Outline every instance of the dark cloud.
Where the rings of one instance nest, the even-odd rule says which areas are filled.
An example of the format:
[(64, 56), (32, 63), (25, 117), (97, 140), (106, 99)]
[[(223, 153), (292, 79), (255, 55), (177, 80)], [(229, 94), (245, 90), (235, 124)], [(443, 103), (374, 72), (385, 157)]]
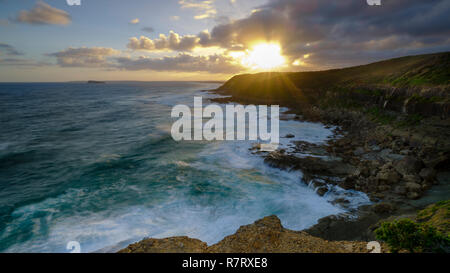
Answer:
[(0, 43), (0, 55), (15, 56), (23, 55), (23, 53), (22, 53), (17, 50), (12, 46), (8, 44), (2, 43)]
[(141, 57), (133, 59), (126, 57), (117, 58), (118, 63), (117, 67), (124, 70), (141, 70), (164, 71), (196, 72), (223, 73), (227, 74), (240, 72), (244, 70), (244, 68), (238, 64), (236, 64), (232, 58), (220, 55), (200, 56), (195, 56), (181, 52), (179, 55), (173, 57), (153, 58)]
[(66, 12), (62, 10), (52, 7), (44, 2), (38, 1), (32, 10), (28, 11), (24, 10), (19, 12), (18, 17), (17, 15), (16, 21), (23, 23), (38, 25), (46, 24), (59, 25), (66, 25), (70, 23), (71, 19), (70, 15)]
[(341, 0), (337, 1), (321, 0), (270, 0), (266, 5), (258, 7), (253, 13), (246, 18), (232, 21), (224, 21), (214, 27), (209, 31), (204, 31), (194, 36), (187, 36), (190, 40), (187, 46), (169, 46), (164, 36), (154, 40), (147, 38), (131, 38), (129, 48), (136, 49), (155, 50), (161, 48), (180, 51), (188, 51), (195, 47), (203, 47), (218, 46), (230, 50), (242, 50), (250, 47), (256, 42), (279, 42), (282, 48), (283, 54), (288, 57), (289, 61), (293, 61), (308, 53), (311, 57), (308, 62), (315, 62), (323, 67), (349, 65), (362, 63), (386, 57), (393, 57), (406, 54), (428, 52), (433, 49), (450, 50), (450, 15), (450, 0), (383, 0), (381, 6), (368, 6), (365, 0)]
[[(311, 1), (303, 0), (273, 0), (261, 9), (268, 17), (267, 21), (272, 21), (277, 17), (284, 15), (285, 21), (283, 21), (286, 30), (279, 39), (283, 47), (284, 54), (294, 58), (309, 53), (316, 57), (327, 56), (319, 61), (331, 63), (349, 57), (354, 61), (350, 63), (359, 63), (386, 56), (392, 56), (406, 54), (413, 52), (425, 52), (431, 48), (450, 49), (448, 37), (450, 33), (450, 2), (443, 0), (431, 0), (427, 1), (415, 0), (382, 0), (382, 6), (367, 6), (366, 1), (354, 0), (328, 1), (324, 0)], [(241, 36), (247, 35), (239, 30), (239, 24), (249, 25), (259, 19), (252, 16), (246, 19), (233, 23), (236, 27), (231, 26), (234, 32), (237, 26)], [(280, 28), (278, 24), (272, 24), (266, 25), (270, 32)], [(360, 56), (357, 61), (354, 56)], [(251, 32), (249, 28), (246, 32)]]

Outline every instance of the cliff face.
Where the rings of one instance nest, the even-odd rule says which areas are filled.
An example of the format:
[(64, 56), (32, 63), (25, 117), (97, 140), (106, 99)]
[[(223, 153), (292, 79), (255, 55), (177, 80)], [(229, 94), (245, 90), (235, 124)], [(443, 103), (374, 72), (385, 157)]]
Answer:
[(217, 90), (224, 94), (232, 95), (234, 99), (246, 103), (279, 104), (289, 106), (296, 106), (315, 105), (323, 107), (334, 106), (340, 106), (356, 108), (379, 107), (383, 109), (409, 114), (419, 114), (425, 116), (440, 116), (444, 118), (450, 117), (450, 52), (398, 58), (365, 65), (341, 69), (313, 72), (244, 74), (235, 76)]

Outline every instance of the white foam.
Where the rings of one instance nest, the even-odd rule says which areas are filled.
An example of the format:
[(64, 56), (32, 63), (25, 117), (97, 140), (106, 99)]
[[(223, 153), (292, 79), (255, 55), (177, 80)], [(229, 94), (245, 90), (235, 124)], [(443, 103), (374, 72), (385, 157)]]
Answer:
[[(125, 180), (93, 190), (81, 189), (68, 190), (65, 194), (34, 204), (22, 207), (14, 211), (15, 220), (0, 237), (6, 236), (20, 229), (20, 225), (33, 220), (33, 236), (25, 242), (12, 245), (6, 252), (67, 252), (65, 246), (70, 241), (79, 241), (83, 252), (91, 252), (111, 246), (125, 247), (128, 243), (148, 237), (160, 238), (183, 235), (199, 239), (212, 244), (235, 232), (240, 226), (249, 224), (265, 216), (276, 214), (286, 228), (297, 230), (307, 228), (323, 217), (344, 212), (344, 208), (330, 204), (333, 197), (331, 193), (323, 198), (301, 182), (302, 172), (288, 172), (266, 166), (262, 157), (252, 154), (249, 150), (254, 142), (242, 141), (204, 142), (201, 151), (179, 151), (163, 154), (158, 159), (157, 166), (161, 171), (177, 165), (177, 172), (172, 179), (176, 185), (169, 181), (160, 188), (155, 189), (164, 193), (163, 197), (145, 187), (150, 183), (157, 183), (150, 179), (139, 184), (132, 184)], [(295, 139), (282, 139), (281, 145), (286, 146), (293, 140), (322, 143), (332, 136), (332, 131), (321, 124), (280, 120), (280, 136), (294, 133)], [(86, 210), (85, 207), (96, 202), (109, 202), (101, 196), (109, 196), (113, 201), (118, 193), (127, 193), (139, 196), (140, 204), (128, 205), (124, 202), (107, 210)], [(192, 92), (187, 94), (170, 95), (168, 101), (163, 98), (155, 98), (169, 105), (192, 102)], [(203, 175), (214, 175), (203, 178), (204, 188), (190, 173), (197, 174), (199, 170), (204, 171)], [(367, 201), (364, 196), (356, 192), (352, 192), (356, 204)], [(77, 204), (69, 216), (58, 209)], [(120, 159), (115, 154), (100, 158), (101, 161)], [(347, 194), (343, 189), (335, 189), (336, 194)], [(36, 213), (45, 212), (45, 217), (36, 218)], [(158, 128), (166, 128), (167, 124), (163, 124)], [(191, 193), (198, 190), (198, 195)]]

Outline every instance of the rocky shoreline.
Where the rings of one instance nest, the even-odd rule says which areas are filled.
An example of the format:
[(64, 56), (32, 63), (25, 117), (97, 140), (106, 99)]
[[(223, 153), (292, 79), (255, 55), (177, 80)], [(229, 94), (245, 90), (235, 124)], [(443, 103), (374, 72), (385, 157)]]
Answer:
[[(250, 150), (264, 157), (265, 164), (285, 170), (300, 170), (303, 174), (302, 182), (315, 189), (317, 194), (323, 196), (333, 187), (337, 186), (346, 190), (353, 190), (366, 193), (374, 204), (361, 206), (352, 212), (357, 218), (344, 214), (328, 216), (319, 220), (317, 224), (303, 231), (293, 231), (284, 229), (276, 216), (267, 217), (257, 221), (251, 225), (241, 227), (235, 234), (227, 237), (217, 244), (210, 246), (198, 240), (185, 237), (177, 237), (162, 239), (145, 239), (120, 251), (123, 252), (291, 252), (367, 252), (367, 242), (375, 240), (374, 231), (382, 221), (407, 217), (414, 219), (418, 211), (435, 202), (442, 201), (441, 196), (435, 198), (428, 192), (441, 181), (450, 185), (450, 173), (448, 173), (450, 144), (450, 120), (433, 117), (426, 118), (418, 125), (401, 127), (381, 124), (363, 112), (339, 108), (322, 109), (315, 106), (295, 107), (289, 107), (289, 112), (296, 120), (303, 121), (320, 122), (327, 126), (336, 126), (334, 138), (324, 145), (319, 145), (292, 140), (293, 152), (282, 149), (269, 153), (261, 152), (257, 146)], [(251, 104), (251, 100), (231, 96), (223, 98), (213, 99), (213, 102)], [(345, 198), (340, 198), (332, 202), (344, 208), (351, 202)], [(319, 156), (296, 157), (296, 153), (310, 154)], [(383, 245), (382, 251), (387, 252), (387, 247)], [(287, 135), (281, 137), (292, 138), (296, 136)], [(444, 194), (445, 199), (450, 195)]]
[[(419, 201), (434, 186), (439, 185), (438, 173), (443, 174), (441, 179), (447, 183), (449, 176), (448, 172), (450, 144), (450, 119), (440, 120), (433, 117), (422, 120), (421, 125), (397, 127), (378, 123), (365, 114), (358, 111), (334, 108), (322, 109), (315, 106), (293, 107), (289, 105), (283, 105), (290, 109), (287, 113), (294, 114), (296, 120), (316, 122), (320, 122), (328, 126), (337, 126), (334, 131), (335, 135), (326, 145), (319, 146), (315, 144), (293, 141), (295, 149), (293, 154), (282, 149), (271, 153), (263, 154), (266, 165), (287, 170), (301, 170), (303, 174), (302, 182), (316, 189), (316, 193), (322, 196), (328, 192), (331, 186), (338, 186), (346, 190), (353, 190), (366, 193), (374, 204), (359, 207), (355, 213), (357, 218), (340, 215), (333, 215), (320, 219), (317, 224), (304, 231), (312, 235), (328, 240), (357, 240), (370, 241), (375, 239), (373, 232), (382, 220), (409, 217), (413, 217), (420, 210), (441, 199)], [(231, 102), (247, 104), (252, 103), (248, 99), (242, 100), (237, 97), (226, 97), (212, 100), (219, 103), (227, 103)], [(318, 157), (295, 157), (297, 152), (321, 155), (329, 154), (329, 160)], [(349, 200), (341, 198), (333, 201), (345, 208)], [(227, 95), (222, 90), (221, 95)], [(283, 136), (290, 138), (296, 136)]]

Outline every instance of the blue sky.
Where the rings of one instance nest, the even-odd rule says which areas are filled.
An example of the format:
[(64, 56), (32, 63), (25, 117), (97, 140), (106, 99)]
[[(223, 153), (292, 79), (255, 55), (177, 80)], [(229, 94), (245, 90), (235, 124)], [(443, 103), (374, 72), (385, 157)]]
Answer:
[[(0, 81), (56, 81), (96, 79), (105, 80), (224, 80), (236, 73), (262, 71), (250, 66), (248, 60), (257, 43), (277, 44), (284, 61), (283, 65), (272, 69), (283, 71), (298, 71), (324, 69), (366, 63), (391, 57), (450, 50), (450, 40), (449, 1), (439, 0), (422, 1), (416, 0), (384, 0), (379, 7), (368, 6), (365, 0), (326, 1), (322, 0), (146, 0), (81, 0), (81, 6), (69, 6), (65, 0), (0, 0)], [(154, 30), (149, 33), (145, 28)]]

